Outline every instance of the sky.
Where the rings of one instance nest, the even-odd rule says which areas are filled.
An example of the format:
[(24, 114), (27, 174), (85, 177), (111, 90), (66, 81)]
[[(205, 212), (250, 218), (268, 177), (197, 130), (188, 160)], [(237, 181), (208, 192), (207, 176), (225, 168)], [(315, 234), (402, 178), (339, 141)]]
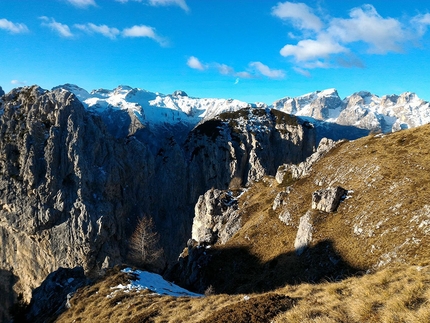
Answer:
[(264, 102), (268, 104), (283, 97), (293, 97), (334, 87), (342, 98), (363, 90), (379, 95), (400, 94), (407, 91), (414, 92), (422, 99), (430, 101), (430, 1), (416, 0), (341, 0), (285, 1), (253, 0), (0, 0), (0, 85), (6, 93), (16, 87), (36, 84), (46, 89), (66, 83), (75, 84), (89, 91), (102, 88), (111, 89), (124, 85), (167, 94), (183, 89), (191, 97), (210, 98), (231, 98), (251, 102)]

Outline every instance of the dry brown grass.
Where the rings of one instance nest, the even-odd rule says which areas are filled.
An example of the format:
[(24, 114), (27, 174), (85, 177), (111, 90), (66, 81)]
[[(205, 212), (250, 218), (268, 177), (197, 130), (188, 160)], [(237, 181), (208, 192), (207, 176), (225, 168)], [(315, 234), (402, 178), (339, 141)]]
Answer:
[(340, 282), (327, 282), (316, 284), (289, 285), (270, 293), (248, 295), (215, 295), (199, 298), (157, 296), (148, 291), (126, 293), (120, 290), (111, 298), (106, 297), (112, 293), (112, 285), (124, 280), (123, 274), (114, 275), (80, 291), (72, 299), (73, 307), (61, 315), (57, 322), (198, 322), (202, 323), (219, 322), (278, 322), (300, 323), (304, 322), (357, 323), (365, 322), (372, 323), (380, 322), (389, 323), (399, 322), (422, 323), (430, 321), (430, 264), (423, 267), (406, 265), (400, 265), (360, 277), (352, 277)]
[(279, 290), (293, 297), (301, 297), (296, 306), (291, 310), (277, 316), (274, 322), (331, 322), (349, 322), (353, 323), (366, 322), (372, 323), (377, 322), (391, 323), (398, 322), (430, 322), (430, 267), (400, 265), (393, 268), (388, 268), (379, 272), (358, 278), (350, 278), (341, 282), (319, 284), (317, 289), (308, 285), (303, 285), (296, 290), (286, 287)]

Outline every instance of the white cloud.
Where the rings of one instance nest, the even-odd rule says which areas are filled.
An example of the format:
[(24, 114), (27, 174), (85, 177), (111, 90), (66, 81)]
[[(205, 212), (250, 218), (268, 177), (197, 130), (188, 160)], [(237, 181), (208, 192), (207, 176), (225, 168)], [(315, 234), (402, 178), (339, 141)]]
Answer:
[(160, 36), (156, 34), (155, 29), (155, 28), (149, 26), (141, 25), (136, 25), (129, 28), (124, 29), (122, 32), (123, 37), (132, 37), (130, 38), (143, 37), (150, 38), (156, 41), (161, 45), (167, 45), (167, 41)]
[(10, 83), (14, 85), (24, 85), (28, 82), (27, 81), (11, 80), (11, 81)]
[(430, 13), (426, 13), (425, 15), (419, 15), (414, 17), (413, 20), (417, 20), (418, 22), (423, 24), (430, 25)]
[(368, 4), (351, 9), (347, 18), (340, 18), (325, 16), (324, 19), (315, 15), (311, 8), (302, 3), (283, 2), (272, 8), (272, 14), (279, 18), (292, 21), (297, 31), (288, 35), (293, 43), (287, 44), (280, 50), (280, 54), (285, 57), (292, 57), (296, 65), (295, 71), (307, 77), (306, 69), (316, 68), (343, 67), (365, 67), (358, 55), (363, 52), (363, 46), (355, 46), (359, 44), (364, 44), (368, 54), (386, 54), (390, 52), (402, 52), (408, 43), (418, 40), (427, 30), (430, 25), (430, 14), (418, 15), (412, 18), (409, 22), (388, 17), (382, 17), (373, 6)]
[(254, 68), (261, 74), (269, 78), (277, 79), (281, 79), (285, 77), (285, 75), (284, 71), (281, 70), (271, 69), (266, 65), (260, 62), (251, 62), (249, 65), (249, 66)]
[(259, 62), (252, 62), (248, 64), (249, 71), (244, 71), (236, 72), (234, 68), (228, 65), (216, 62), (211, 63), (207, 64), (202, 63), (196, 56), (190, 56), (187, 61), (187, 65), (191, 68), (203, 71), (208, 69), (217, 70), (219, 74), (227, 76), (232, 76), (239, 80), (241, 78), (246, 79), (259, 77), (262, 75), (271, 78), (275, 78), (279, 79), (284, 77), (285, 73), (281, 70), (277, 70), (271, 69), (267, 66)]
[(79, 8), (85, 8), (91, 6), (96, 6), (96, 4), (94, 0), (66, 0), (71, 4)]
[(311, 75), (309, 71), (305, 69), (297, 67), (293, 67), (293, 68), (297, 73), (309, 78), (310, 76), (311, 78)]
[(421, 14), (416, 16), (412, 18), (411, 22), (414, 27), (417, 31), (420, 36), (424, 35), (427, 30), (427, 27), (430, 26), (430, 13), (425, 13), (427, 14), (421, 15)]
[(120, 31), (116, 28), (109, 27), (106, 25), (96, 25), (92, 23), (88, 23), (86, 24), (75, 24), (74, 27), (83, 31), (90, 34), (95, 33), (101, 34), (102, 35), (111, 39), (115, 39), (120, 33)]
[(293, 56), (297, 62), (313, 60), (320, 58), (327, 58), (332, 54), (336, 54), (348, 51), (347, 49), (329, 38), (323, 37), (317, 40), (307, 39), (299, 41), (297, 45), (293, 45), (287, 44), (280, 50), (280, 54), (285, 57)]
[(73, 37), (73, 35), (68, 26), (64, 24), (56, 22), (53, 18), (49, 18), (45, 16), (43, 16), (38, 18), (42, 20), (42, 26), (45, 26), (50, 28), (59, 34), (60, 36), (68, 38)]
[(248, 72), (243, 71), (241, 72), (236, 72), (235, 75), (236, 76), (240, 78), (244, 78), (246, 79), (253, 78), (253, 76)]
[(285, 2), (283, 3), (279, 3), (274, 7), (272, 9), (272, 14), (277, 17), (286, 20), (292, 20), (293, 23), (297, 28), (317, 31), (322, 30), (323, 24), (319, 17), (314, 14), (312, 9), (304, 3), (299, 3)]
[(400, 21), (392, 18), (384, 18), (380, 16), (372, 5), (365, 5), (360, 8), (355, 8), (350, 11), (350, 19), (333, 19), (328, 30), (328, 34), (337, 39), (345, 43), (349, 43), (361, 41), (366, 43), (370, 46), (369, 51), (370, 53), (384, 54), (390, 51), (397, 52), (401, 51), (401, 43), (408, 39)]
[(235, 73), (234, 69), (231, 67), (227, 65), (223, 64), (216, 63), (214, 64), (218, 70), (220, 74), (225, 75), (234, 75)]
[(26, 25), (21, 23), (14, 23), (6, 19), (0, 19), (0, 29), (3, 29), (8, 31), (11, 33), (16, 34), (21, 33), (25, 33), (29, 31)]
[[(146, 0), (145, 2), (152, 6), (171, 6), (169, 5), (178, 6), (188, 12), (189, 8), (185, 0)], [(130, 2), (137, 2), (141, 3), (145, 1), (143, 0), (114, 0), (117, 2), (124, 4)]]
[(140, 3), (144, 1), (145, 0), (115, 0), (115, 1), (123, 4), (127, 3), (131, 1), (135, 2), (139, 2)]
[(200, 61), (199, 59), (193, 56), (192, 56), (187, 60), (187, 64), (190, 68), (200, 70), (205, 70), (206, 68)]
[(236, 72), (234, 68), (225, 64), (217, 63), (212, 63), (211, 66), (216, 68), (220, 74), (225, 75), (237, 77), (242, 78), (253, 78), (253, 74), (252, 76), (251, 73), (245, 71), (237, 72)]
[(165, 6), (174, 5), (178, 6), (184, 10), (188, 12), (189, 10), (189, 8), (186, 3), (185, 0), (149, 0), (149, 4), (153, 6)]

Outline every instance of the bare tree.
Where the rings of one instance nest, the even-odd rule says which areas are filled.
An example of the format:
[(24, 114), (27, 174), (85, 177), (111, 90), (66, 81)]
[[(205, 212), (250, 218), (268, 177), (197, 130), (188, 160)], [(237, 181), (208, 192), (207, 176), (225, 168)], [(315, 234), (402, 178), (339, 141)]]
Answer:
[(157, 270), (163, 266), (163, 250), (159, 244), (159, 238), (158, 234), (155, 230), (155, 226), (151, 217), (143, 216), (138, 222), (135, 230), (130, 239), (130, 244), (129, 259), (136, 265), (140, 267), (148, 267), (148, 269)]

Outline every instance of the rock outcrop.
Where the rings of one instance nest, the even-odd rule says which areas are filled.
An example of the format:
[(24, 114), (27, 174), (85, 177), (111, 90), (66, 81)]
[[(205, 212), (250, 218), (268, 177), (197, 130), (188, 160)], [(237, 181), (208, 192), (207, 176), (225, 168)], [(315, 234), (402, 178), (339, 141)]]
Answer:
[[(286, 191), (279, 192), (275, 198), (272, 208), (274, 211), (279, 207), (286, 204), (286, 197), (288, 196), (289, 192), (289, 191), (290, 190)], [(289, 187), (287, 188), (289, 189)]]
[(4, 95), (5, 93), (0, 85), (0, 97)]
[(322, 189), (317, 191), (312, 194), (312, 209), (320, 210), (326, 212), (332, 212), (336, 211), (340, 203), (343, 196), (347, 194), (348, 191), (339, 186), (335, 187), (331, 187), (326, 189)]
[(281, 184), (290, 179), (299, 179), (305, 176), (309, 175), (313, 165), (337, 145), (341, 142), (335, 142), (331, 139), (323, 138), (320, 142), (318, 146), (317, 151), (310, 156), (304, 161), (298, 164), (294, 164), (292, 163), (279, 166), (275, 176), (277, 183)]
[(309, 210), (307, 213), (300, 218), (299, 226), (294, 244), (295, 251), (297, 255), (301, 255), (309, 245), (311, 243), (312, 239), (313, 226), (312, 223), (312, 214)]
[(212, 189), (200, 196), (195, 207), (195, 216), (193, 221), (192, 234), (192, 238), (200, 244), (214, 244), (218, 242), (224, 244), (240, 229), (241, 225), (240, 212), (239, 214), (237, 201), (232, 195), (231, 191), (221, 191), (216, 189)]

